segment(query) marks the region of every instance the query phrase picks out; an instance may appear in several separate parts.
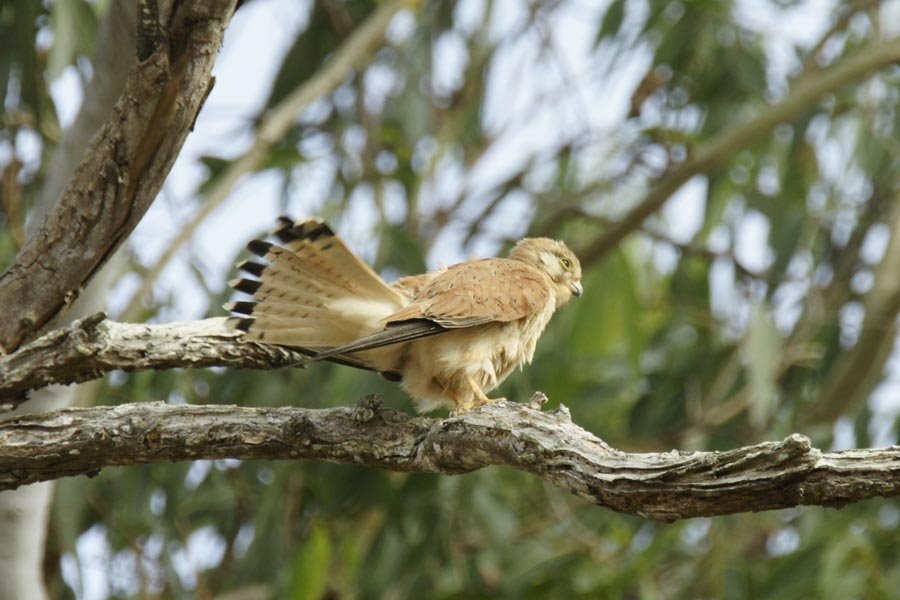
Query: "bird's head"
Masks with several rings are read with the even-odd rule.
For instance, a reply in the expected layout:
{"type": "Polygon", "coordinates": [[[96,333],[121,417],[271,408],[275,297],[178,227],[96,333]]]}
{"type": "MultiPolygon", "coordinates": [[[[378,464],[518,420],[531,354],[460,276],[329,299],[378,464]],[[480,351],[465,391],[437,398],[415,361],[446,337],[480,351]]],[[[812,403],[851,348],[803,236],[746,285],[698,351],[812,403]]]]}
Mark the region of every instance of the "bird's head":
{"type": "Polygon", "coordinates": [[[555,289],[558,306],[564,305],[573,295],[581,296],[583,292],[581,281],[582,273],[580,263],[577,257],[563,242],[547,238],[524,238],[512,249],[509,255],[511,259],[523,261],[539,269],[549,278],[555,289]]]}

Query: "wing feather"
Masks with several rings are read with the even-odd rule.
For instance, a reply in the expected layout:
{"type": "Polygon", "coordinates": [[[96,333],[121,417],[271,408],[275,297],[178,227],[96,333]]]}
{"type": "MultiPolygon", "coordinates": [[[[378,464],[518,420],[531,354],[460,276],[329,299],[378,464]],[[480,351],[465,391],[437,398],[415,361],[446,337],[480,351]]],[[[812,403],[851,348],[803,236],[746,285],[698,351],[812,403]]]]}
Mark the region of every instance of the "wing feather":
{"type": "Polygon", "coordinates": [[[322,360],[329,360],[335,356],[365,351],[442,333],[448,330],[434,322],[426,320],[418,320],[396,325],[389,325],[385,330],[361,338],[349,343],[317,353],[304,360],[301,364],[322,360]]]}
{"type": "Polygon", "coordinates": [[[421,288],[412,303],[394,313],[385,320],[389,324],[421,319],[430,320],[448,329],[470,327],[492,322],[510,322],[526,317],[541,310],[551,298],[551,291],[545,277],[536,269],[520,261],[499,258],[481,260],[458,264],[437,275],[421,288]]]}

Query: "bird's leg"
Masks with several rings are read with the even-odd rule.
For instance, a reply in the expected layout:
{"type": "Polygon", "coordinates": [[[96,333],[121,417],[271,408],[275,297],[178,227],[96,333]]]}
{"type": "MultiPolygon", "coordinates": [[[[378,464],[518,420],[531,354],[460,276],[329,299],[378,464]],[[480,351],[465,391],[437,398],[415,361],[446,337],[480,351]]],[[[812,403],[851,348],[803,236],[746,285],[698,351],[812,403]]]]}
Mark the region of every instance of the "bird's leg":
{"type": "Polygon", "coordinates": [[[473,409],[475,405],[472,399],[463,400],[459,394],[451,392],[446,386],[441,386],[445,394],[452,402],[454,406],[449,412],[449,417],[455,417],[463,414],[473,409]]]}
{"type": "Polygon", "coordinates": [[[488,403],[503,400],[506,398],[499,398],[493,399],[486,396],[479,385],[474,381],[470,375],[466,375],[466,380],[473,392],[475,396],[473,403],[473,407],[477,407],[488,403]]]}
{"type": "Polygon", "coordinates": [[[502,398],[493,399],[486,396],[480,386],[474,380],[471,376],[467,375],[465,380],[473,395],[465,400],[461,399],[459,394],[454,394],[445,388],[445,394],[453,401],[455,408],[450,411],[450,416],[458,416],[485,404],[506,399],[502,398]]]}

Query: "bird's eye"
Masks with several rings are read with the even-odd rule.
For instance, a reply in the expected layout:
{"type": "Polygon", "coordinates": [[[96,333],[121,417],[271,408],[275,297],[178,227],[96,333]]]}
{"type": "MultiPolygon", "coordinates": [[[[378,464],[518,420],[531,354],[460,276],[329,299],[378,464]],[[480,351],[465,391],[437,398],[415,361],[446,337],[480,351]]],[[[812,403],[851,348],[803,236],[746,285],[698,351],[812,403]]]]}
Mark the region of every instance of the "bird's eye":
{"type": "Polygon", "coordinates": [[[561,259],[561,263],[565,269],[569,269],[572,267],[572,263],[570,259],[564,257],[562,258],[561,259]]]}

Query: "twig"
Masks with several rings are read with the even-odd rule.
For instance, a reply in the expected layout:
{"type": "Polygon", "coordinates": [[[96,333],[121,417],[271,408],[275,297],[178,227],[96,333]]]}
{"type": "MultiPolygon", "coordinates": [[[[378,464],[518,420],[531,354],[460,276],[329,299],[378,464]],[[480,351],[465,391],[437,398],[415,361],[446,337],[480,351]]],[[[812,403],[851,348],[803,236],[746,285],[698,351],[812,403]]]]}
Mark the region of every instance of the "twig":
{"type": "Polygon", "coordinates": [[[813,47],[807,52],[803,67],[803,73],[813,72],[820,68],[815,62],[826,45],[835,35],[845,29],[853,16],[862,11],[868,10],[873,6],[878,4],[879,0],[858,0],[837,6],[837,14],[831,26],[820,37],[813,47]]]}

